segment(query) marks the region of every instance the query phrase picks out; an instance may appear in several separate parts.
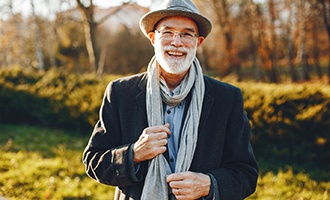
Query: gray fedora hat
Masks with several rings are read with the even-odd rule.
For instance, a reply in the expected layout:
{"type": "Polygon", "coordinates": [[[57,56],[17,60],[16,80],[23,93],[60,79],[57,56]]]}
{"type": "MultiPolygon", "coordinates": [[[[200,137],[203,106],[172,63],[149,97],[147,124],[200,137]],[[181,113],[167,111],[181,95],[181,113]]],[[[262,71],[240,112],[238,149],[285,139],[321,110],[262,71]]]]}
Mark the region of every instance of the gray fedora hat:
{"type": "Polygon", "coordinates": [[[198,27],[199,31],[199,35],[206,37],[210,32],[212,28],[212,24],[210,20],[204,16],[200,14],[200,13],[196,5],[190,0],[165,0],[156,10],[146,13],[140,20],[140,28],[145,35],[147,36],[149,32],[154,31],[155,25],[162,19],[166,17],[173,16],[184,16],[193,19],[196,23],[198,27]]]}

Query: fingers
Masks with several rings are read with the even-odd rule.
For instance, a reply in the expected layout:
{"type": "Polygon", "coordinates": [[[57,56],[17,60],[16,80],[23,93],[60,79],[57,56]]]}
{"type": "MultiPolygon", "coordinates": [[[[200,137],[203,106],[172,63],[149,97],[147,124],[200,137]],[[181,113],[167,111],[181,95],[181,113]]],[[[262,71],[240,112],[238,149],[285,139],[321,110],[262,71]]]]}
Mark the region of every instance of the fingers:
{"type": "Polygon", "coordinates": [[[167,126],[165,127],[170,128],[170,124],[168,123],[167,123],[163,126],[167,126]]]}
{"type": "Polygon", "coordinates": [[[183,172],[181,173],[175,173],[171,174],[166,177],[166,181],[168,182],[170,187],[173,188],[181,188],[185,187],[185,183],[184,180],[188,178],[186,173],[188,172],[183,172]]]}
{"type": "Polygon", "coordinates": [[[172,192],[176,197],[180,199],[179,197],[181,196],[185,196],[183,195],[184,193],[183,189],[175,188],[177,189],[173,189],[172,192]]]}
{"type": "Polygon", "coordinates": [[[173,194],[175,195],[177,199],[197,199],[201,197],[206,196],[209,194],[211,183],[210,177],[207,175],[202,173],[188,172],[175,173],[167,176],[166,179],[169,185],[172,189],[173,194]]]}
{"type": "Polygon", "coordinates": [[[136,141],[133,147],[134,157],[134,163],[136,163],[141,162],[145,160],[149,160],[166,151],[167,140],[168,136],[170,133],[169,124],[164,124],[166,125],[155,126],[144,129],[137,142],[136,141]]]}
{"type": "Polygon", "coordinates": [[[164,125],[154,126],[146,128],[144,131],[147,135],[148,134],[165,133],[167,134],[166,137],[171,133],[169,127],[171,126],[169,125],[171,124],[167,123],[164,125]]]}

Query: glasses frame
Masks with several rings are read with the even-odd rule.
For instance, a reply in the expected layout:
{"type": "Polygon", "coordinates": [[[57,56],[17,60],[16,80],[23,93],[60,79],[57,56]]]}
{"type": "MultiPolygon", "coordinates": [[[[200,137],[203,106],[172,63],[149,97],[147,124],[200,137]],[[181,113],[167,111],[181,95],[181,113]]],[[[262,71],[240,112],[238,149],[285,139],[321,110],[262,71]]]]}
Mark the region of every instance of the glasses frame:
{"type": "Polygon", "coordinates": [[[189,31],[183,32],[175,31],[170,29],[156,30],[155,28],[154,32],[156,32],[160,34],[160,38],[168,40],[172,40],[177,35],[179,36],[182,41],[186,43],[188,42],[192,42],[196,39],[194,38],[198,38],[200,36],[196,33],[191,31],[190,33],[189,31]]]}

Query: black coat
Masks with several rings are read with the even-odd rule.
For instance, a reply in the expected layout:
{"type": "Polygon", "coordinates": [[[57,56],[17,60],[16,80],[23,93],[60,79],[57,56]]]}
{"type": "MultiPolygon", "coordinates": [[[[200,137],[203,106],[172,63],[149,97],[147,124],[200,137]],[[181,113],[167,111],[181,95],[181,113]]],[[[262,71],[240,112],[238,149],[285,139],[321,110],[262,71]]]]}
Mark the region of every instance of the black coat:
{"type": "MultiPolygon", "coordinates": [[[[212,174],[217,180],[221,200],[243,199],[254,192],[257,183],[258,169],[250,142],[251,128],[248,120],[244,112],[242,95],[240,89],[229,84],[204,76],[205,86],[205,94],[199,128],[197,144],[190,171],[208,173],[212,174]]],[[[146,73],[136,75],[111,82],[106,89],[102,105],[100,109],[100,118],[95,127],[89,142],[83,154],[83,161],[86,166],[86,171],[89,176],[105,184],[117,186],[118,194],[114,199],[140,199],[141,194],[147,169],[147,162],[141,163],[139,171],[135,174],[132,145],[139,137],[142,132],[148,125],[146,111],[146,87],[147,77],[146,73]]]]}

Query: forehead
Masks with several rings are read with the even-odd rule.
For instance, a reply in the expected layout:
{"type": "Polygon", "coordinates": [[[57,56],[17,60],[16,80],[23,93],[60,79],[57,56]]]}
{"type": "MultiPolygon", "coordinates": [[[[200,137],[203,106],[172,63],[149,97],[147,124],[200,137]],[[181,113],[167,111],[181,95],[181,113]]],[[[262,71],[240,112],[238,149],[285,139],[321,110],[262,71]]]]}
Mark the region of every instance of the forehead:
{"type": "Polygon", "coordinates": [[[170,16],[165,18],[164,18],[158,22],[155,28],[158,29],[163,27],[175,29],[181,30],[190,29],[196,31],[194,32],[198,32],[198,27],[194,20],[193,20],[190,18],[182,16],[170,16]]]}

